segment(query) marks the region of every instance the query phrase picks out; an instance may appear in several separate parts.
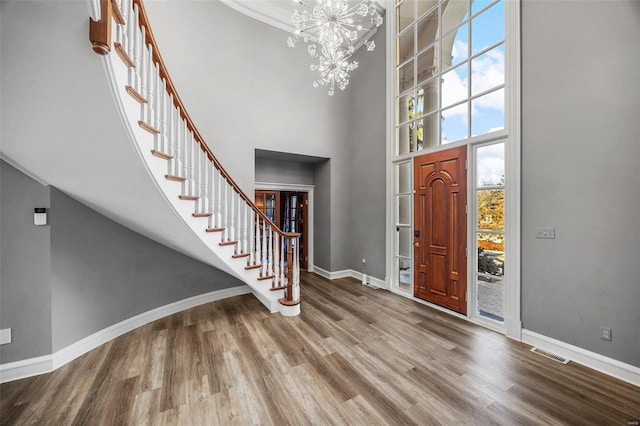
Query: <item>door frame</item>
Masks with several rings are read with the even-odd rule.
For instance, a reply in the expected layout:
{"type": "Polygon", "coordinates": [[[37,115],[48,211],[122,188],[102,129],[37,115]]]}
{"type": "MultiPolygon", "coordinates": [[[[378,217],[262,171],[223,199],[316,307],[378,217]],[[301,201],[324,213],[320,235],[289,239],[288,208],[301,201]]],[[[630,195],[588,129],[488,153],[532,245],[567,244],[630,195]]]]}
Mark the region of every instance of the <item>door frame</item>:
{"type": "Polygon", "coordinates": [[[293,192],[301,192],[306,193],[308,202],[307,211],[307,272],[313,272],[314,258],[314,234],[313,230],[314,216],[314,191],[315,185],[281,183],[261,182],[254,182],[254,191],[267,190],[293,192]]]}
{"type": "MultiPolygon", "coordinates": [[[[412,160],[413,165],[412,170],[413,189],[412,206],[412,228],[413,232],[412,245],[413,252],[412,261],[412,290],[414,298],[420,299],[450,310],[464,316],[468,315],[470,304],[468,285],[468,256],[466,255],[469,237],[468,220],[468,205],[470,197],[468,193],[468,156],[469,147],[464,145],[450,146],[444,149],[433,152],[427,152],[414,156],[412,160]],[[456,207],[460,209],[452,220],[453,229],[457,237],[450,241],[451,247],[447,246],[445,279],[449,285],[452,278],[449,274],[452,259],[458,258],[456,273],[459,277],[458,284],[460,293],[458,299],[457,309],[446,304],[452,300],[448,295],[444,301],[436,302],[436,297],[431,299],[420,297],[416,294],[416,286],[419,278],[418,261],[416,253],[418,245],[415,238],[422,240],[428,231],[417,222],[419,216],[417,203],[418,193],[418,180],[421,184],[425,182],[420,178],[419,160],[425,158],[420,164],[426,164],[432,161],[439,164],[452,158],[456,160],[455,169],[458,174],[457,187],[453,182],[451,188],[456,188],[459,195],[456,207]],[[418,237],[416,233],[419,226],[422,236],[418,237]]],[[[428,267],[429,273],[433,270],[434,266],[431,262],[428,267]]],[[[426,227],[434,225],[433,218],[426,227]]],[[[451,236],[447,231],[447,239],[451,236]]],[[[421,250],[428,250],[426,246],[421,250]]],[[[434,171],[439,173],[439,168],[434,171]]]]}
{"type": "MultiPolygon", "coordinates": [[[[400,155],[396,154],[395,140],[396,132],[395,119],[395,49],[390,47],[395,45],[394,25],[386,24],[386,41],[388,47],[386,53],[386,169],[386,243],[385,252],[386,266],[385,288],[397,294],[465,319],[504,334],[508,337],[519,341],[522,340],[521,288],[521,243],[522,237],[521,214],[521,182],[522,178],[521,161],[522,151],[521,124],[522,120],[521,101],[521,1],[506,1],[505,6],[505,54],[508,59],[505,63],[505,87],[507,87],[505,103],[505,130],[495,133],[435,147],[415,153],[400,155]],[[505,191],[505,232],[506,236],[505,253],[509,260],[509,266],[505,273],[505,298],[504,327],[499,329],[471,314],[472,308],[468,305],[468,314],[464,316],[413,297],[413,275],[411,279],[410,295],[397,289],[395,276],[394,235],[395,230],[394,215],[394,187],[395,165],[409,160],[412,165],[414,156],[462,145],[468,145],[470,149],[476,144],[489,142],[503,137],[508,140],[505,147],[505,174],[508,185],[505,191]]],[[[388,22],[395,22],[395,5],[388,1],[387,16],[388,22]]],[[[468,275],[468,291],[473,287],[468,275]]],[[[469,170],[473,167],[469,160],[469,170]]]]}

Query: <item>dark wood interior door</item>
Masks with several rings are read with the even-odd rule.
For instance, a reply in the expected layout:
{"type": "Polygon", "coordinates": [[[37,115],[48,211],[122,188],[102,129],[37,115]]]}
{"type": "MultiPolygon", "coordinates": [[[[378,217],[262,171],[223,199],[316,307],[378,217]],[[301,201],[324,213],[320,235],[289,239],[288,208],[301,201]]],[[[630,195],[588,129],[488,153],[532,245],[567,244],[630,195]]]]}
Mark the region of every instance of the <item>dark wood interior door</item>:
{"type": "Polygon", "coordinates": [[[255,203],[258,208],[264,212],[269,219],[273,221],[275,225],[286,232],[295,232],[300,234],[300,238],[298,243],[299,255],[299,262],[301,269],[308,269],[308,245],[307,240],[308,222],[308,194],[304,192],[274,191],[255,190],[255,203]]]}
{"type": "Polygon", "coordinates": [[[280,213],[280,197],[278,191],[273,191],[255,190],[255,203],[258,208],[273,222],[277,226],[281,227],[280,213]]]}
{"type": "Polygon", "coordinates": [[[463,314],[467,312],[466,293],[466,170],[467,147],[464,146],[448,150],[416,157],[414,161],[414,219],[414,261],[415,267],[414,292],[415,296],[463,314]]]}
{"type": "Polygon", "coordinates": [[[307,240],[307,209],[308,205],[307,198],[307,193],[303,192],[281,192],[282,196],[282,203],[285,207],[283,221],[283,229],[287,232],[292,232],[299,233],[300,237],[298,243],[300,268],[304,269],[308,269],[307,240]]]}

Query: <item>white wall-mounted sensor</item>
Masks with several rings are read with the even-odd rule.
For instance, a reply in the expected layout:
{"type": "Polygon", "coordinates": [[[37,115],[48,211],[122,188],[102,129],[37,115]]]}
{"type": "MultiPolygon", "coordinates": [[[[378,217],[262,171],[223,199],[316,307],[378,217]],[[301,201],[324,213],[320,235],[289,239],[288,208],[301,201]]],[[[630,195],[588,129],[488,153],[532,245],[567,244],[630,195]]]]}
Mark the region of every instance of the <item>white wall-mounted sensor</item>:
{"type": "Polygon", "coordinates": [[[43,226],[43,225],[47,225],[47,213],[46,208],[35,208],[34,211],[34,225],[43,226]]]}

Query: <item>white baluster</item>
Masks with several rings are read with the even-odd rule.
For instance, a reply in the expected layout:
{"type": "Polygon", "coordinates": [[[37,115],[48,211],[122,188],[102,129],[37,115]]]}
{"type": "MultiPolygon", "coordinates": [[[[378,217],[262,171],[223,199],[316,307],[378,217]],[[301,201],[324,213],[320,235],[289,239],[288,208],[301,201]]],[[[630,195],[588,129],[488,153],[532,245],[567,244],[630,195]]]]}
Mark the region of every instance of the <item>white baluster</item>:
{"type": "Polygon", "coordinates": [[[247,220],[248,234],[248,242],[247,240],[248,245],[246,249],[249,254],[249,258],[248,261],[249,265],[255,264],[255,242],[253,237],[255,228],[254,224],[255,222],[253,209],[248,208],[248,216],[247,220]]]}
{"type": "MultiPolygon", "coordinates": [[[[127,54],[129,58],[133,61],[135,53],[136,38],[135,36],[138,23],[138,6],[134,4],[133,7],[133,12],[130,11],[130,15],[129,19],[127,23],[128,42],[127,49],[127,54]]],[[[128,85],[135,88],[135,67],[129,67],[128,72],[128,85]]]]}
{"type": "MultiPolygon", "coordinates": [[[[181,170],[178,176],[182,177],[187,178],[188,172],[188,163],[189,147],[188,138],[189,134],[188,129],[184,120],[181,120],[182,135],[181,140],[181,170]]],[[[182,184],[182,194],[186,194],[187,186],[187,181],[185,180],[182,184]]]]}
{"type": "Polygon", "coordinates": [[[229,220],[228,224],[229,228],[229,240],[236,240],[235,229],[235,214],[234,216],[235,208],[235,198],[236,194],[235,190],[231,187],[229,183],[226,184],[230,187],[230,198],[229,202],[230,206],[228,220],[229,220]]]}
{"type": "MultiPolygon", "coordinates": [[[[175,110],[176,109],[173,105],[173,97],[169,96],[168,102],[170,106],[168,110],[167,121],[167,149],[166,153],[171,156],[175,156],[177,135],[176,131],[175,110]]],[[[170,159],[172,160],[167,161],[167,171],[169,174],[173,174],[172,172],[174,164],[174,159],[170,159]]]]}
{"type": "MultiPolygon", "coordinates": [[[[124,46],[123,39],[124,27],[125,26],[121,24],[117,24],[116,27],[116,33],[115,42],[119,43],[122,46],[124,46]]],[[[126,16],[125,11],[123,8],[123,6],[119,0],[118,2],[118,6],[124,19],[126,25],[126,16]]]]}
{"type": "Polygon", "coordinates": [[[125,53],[128,53],[129,48],[129,44],[130,44],[128,35],[129,33],[129,25],[131,18],[132,13],[132,9],[131,4],[129,0],[124,0],[122,3],[121,13],[122,12],[125,24],[121,29],[121,37],[120,41],[122,48],[125,53]]]}
{"type": "MultiPolygon", "coordinates": [[[[147,121],[147,123],[157,129],[160,129],[161,124],[160,119],[162,104],[162,80],[159,73],[159,66],[153,65],[153,71],[155,75],[153,80],[153,89],[154,95],[152,99],[147,99],[155,112],[153,119],[153,121],[147,121]]],[[[160,134],[154,134],[154,149],[164,152],[162,145],[162,139],[160,134]]]]}
{"type": "Polygon", "coordinates": [[[167,125],[168,117],[170,113],[172,105],[170,101],[169,95],[166,89],[166,80],[162,80],[162,87],[161,91],[158,95],[161,99],[161,106],[160,111],[157,112],[156,116],[159,116],[159,120],[160,124],[157,128],[162,136],[161,141],[162,152],[167,152],[169,148],[168,147],[168,141],[169,135],[167,131],[167,125]]]}
{"type": "Polygon", "coordinates": [[[122,49],[125,53],[129,54],[129,45],[131,42],[129,39],[129,24],[131,21],[131,15],[133,15],[133,9],[131,5],[131,0],[124,0],[122,3],[122,14],[125,23],[122,27],[122,37],[121,39],[122,49]]]}
{"type": "Polygon", "coordinates": [[[260,229],[259,224],[261,219],[259,215],[257,213],[254,226],[255,231],[254,236],[255,236],[254,247],[255,252],[253,265],[262,263],[261,262],[260,251],[261,247],[260,236],[260,229]]]}
{"type": "Polygon", "coordinates": [[[293,275],[292,296],[292,300],[295,301],[299,300],[300,296],[300,286],[299,288],[300,277],[299,258],[298,239],[296,239],[295,249],[293,255],[293,275]]]}
{"type": "Polygon", "coordinates": [[[142,120],[151,125],[154,125],[155,121],[155,115],[158,113],[154,106],[154,98],[156,95],[156,69],[153,60],[153,48],[150,44],[147,49],[145,49],[147,57],[146,64],[146,92],[144,95],[147,101],[146,108],[146,114],[142,120]]]}
{"type": "Polygon", "coordinates": [[[286,248],[287,238],[283,236],[282,235],[281,254],[281,259],[282,265],[280,273],[281,273],[280,278],[280,285],[286,285],[287,281],[287,275],[286,273],[287,269],[287,265],[286,248]]]}
{"type": "Polygon", "coordinates": [[[274,275],[275,277],[273,282],[275,287],[281,285],[279,282],[280,274],[280,259],[279,252],[280,254],[279,247],[279,235],[274,231],[272,235],[273,244],[274,262],[274,275]]]}
{"type": "Polygon", "coordinates": [[[262,267],[262,271],[261,275],[263,276],[267,274],[267,270],[268,266],[267,262],[268,258],[267,253],[267,224],[264,218],[262,222],[263,224],[260,237],[261,241],[261,257],[260,259],[262,267]]]}
{"type": "Polygon", "coordinates": [[[172,168],[170,173],[177,176],[181,176],[182,158],[182,140],[183,134],[181,124],[182,122],[180,118],[180,109],[176,108],[174,111],[174,117],[175,139],[174,152],[169,154],[174,156],[172,163],[172,168]]]}
{"type": "MultiPolygon", "coordinates": [[[[202,189],[201,163],[202,161],[202,151],[199,147],[195,139],[194,140],[194,177],[194,196],[200,197],[202,189]]],[[[198,199],[195,203],[195,211],[198,213],[202,213],[201,207],[198,199]]]]}
{"type": "Polygon", "coordinates": [[[183,151],[183,174],[180,176],[184,177],[182,195],[189,195],[189,177],[191,161],[191,155],[190,133],[188,129],[185,124],[184,128],[183,151]]]}
{"type": "Polygon", "coordinates": [[[209,199],[208,195],[209,187],[210,174],[209,165],[210,163],[207,152],[203,152],[203,162],[202,167],[203,185],[201,199],[202,210],[208,213],[212,211],[209,207],[209,199]]]}
{"type": "Polygon", "coordinates": [[[232,186],[231,193],[231,211],[230,216],[231,220],[230,222],[231,230],[231,235],[230,239],[233,241],[238,241],[237,234],[238,236],[238,229],[239,225],[238,216],[238,194],[232,186]]]}
{"type": "Polygon", "coordinates": [[[206,163],[207,156],[205,152],[201,149],[199,149],[200,156],[199,167],[199,182],[200,186],[198,194],[199,198],[197,202],[199,203],[201,212],[207,212],[206,208],[207,206],[206,192],[207,186],[206,163]]]}
{"type": "Polygon", "coordinates": [[[211,228],[215,227],[215,223],[214,204],[214,191],[215,179],[214,181],[215,173],[215,169],[212,161],[207,158],[207,174],[208,178],[207,193],[206,197],[207,199],[207,211],[213,213],[209,218],[209,227],[211,228]]]}
{"type": "Polygon", "coordinates": [[[222,198],[223,190],[222,186],[223,182],[223,178],[221,173],[216,167],[215,172],[217,181],[216,184],[216,190],[214,195],[215,201],[214,199],[215,219],[216,227],[221,228],[223,227],[222,212],[222,198]]]}
{"type": "Polygon", "coordinates": [[[192,132],[189,132],[189,137],[188,141],[189,149],[188,162],[189,160],[188,173],[188,195],[195,195],[195,167],[197,151],[196,150],[196,144],[194,136],[192,132]]]}
{"type": "MultiPolygon", "coordinates": [[[[136,64],[139,81],[139,86],[137,89],[139,94],[144,97],[147,93],[147,59],[148,61],[147,51],[145,43],[146,37],[146,28],[142,27],[139,34],[139,56],[138,63],[136,64]]],[[[141,111],[140,115],[140,119],[146,122],[148,103],[142,103],[140,106],[141,111]]],[[[148,124],[152,123],[147,122],[148,124]]]]}
{"type": "Polygon", "coordinates": [[[267,264],[268,275],[273,275],[273,242],[272,244],[273,238],[273,230],[271,226],[269,225],[268,231],[267,233],[268,237],[267,246],[267,258],[268,266],[267,264]]]}
{"type": "Polygon", "coordinates": [[[222,209],[222,219],[223,217],[222,227],[224,228],[223,235],[223,241],[229,241],[228,213],[229,209],[228,195],[229,187],[228,182],[224,178],[223,187],[224,185],[223,191],[224,191],[221,205],[222,209]]]}
{"type": "Polygon", "coordinates": [[[242,218],[242,225],[240,245],[240,253],[247,253],[247,242],[248,226],[249,208],[247,203],[243,199],[241,205],[243,213],[242,218]]]}
{"type": "Polygon", "coordinates": [[[141,33],[139,25],[139,11],[137,3],[134,7],[134,19],[135,23],[134,27],[133,50],[133,54],[132,59],[135,66],[129,69],[133,69],[133,81],[131,85],[139,94],[141,84],[139,70],[140,72],[141,50],[141,33]]]}

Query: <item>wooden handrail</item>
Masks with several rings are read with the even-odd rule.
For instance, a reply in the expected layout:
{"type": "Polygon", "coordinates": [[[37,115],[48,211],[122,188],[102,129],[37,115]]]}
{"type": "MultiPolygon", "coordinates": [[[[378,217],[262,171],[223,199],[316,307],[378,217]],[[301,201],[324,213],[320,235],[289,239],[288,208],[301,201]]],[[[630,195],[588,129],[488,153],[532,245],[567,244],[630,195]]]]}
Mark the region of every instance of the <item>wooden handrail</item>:
{"type": "MultiPolygon", "coordinates": [[[[176,89],[161,55],[144,6],[142,0],[132,0],[134,5],[138,5],[139,25],[145,28],[146,44],[152,46],[152,61],[158,64],[160,78],[165,80],[167,93],[173,96],[173,105],[179,109],[181,117],[185,122],[188,130],[192,132],[197,143],[224,178],[239,195],[254,211],[259,216],[280,235],[287,238],[298,238],[301,234],[285,232],[275,225],[255,204],[244,192],[223,167],[204,140],[187,111],[176,89]]],[[[90,20],[90,39],[95,52],[102,55],[108,54],[111,49],[111,19],[118,21],[122,15],[115,0],[100,0],[101,8],[101,21],[90,20]]]]}
{"type": "Polygon", "coordinates": [[[193,132],[194,136],[201,148],[226,180],[247,204],[267,223],[279,234],[285,237],[292,238],[300,237],[300,233],[285,233],[266,216],[244,192],[224,168],[212,152],[195,126],[180,97],[167,70],[167,68],[160,53],[142,0],[133,0],[133,3],[138,5],[139,13],[140,26],[146,28],[146,44],[152,46],[152,57],[154,62],[158,64],[160,77],[165,79],[167,92],[173,96],[174,104],[179,110],[182,117],[185,121],[189,130],[193,132]]]}
{"type": "MultiPolygon", "coordinates": [[[[175,87],[160,53],[142,0],[127,0],[127,9],[134,7],[134,20],[140,28],[130,28],[136,35],[136,44],[142,38],[145,44],[144,50],[152,56],[145,56],[144,64],[150,59],[152,66],[157,66],[157,76],[162,83],[163,95],[173,100],[172,107],[177,109],[180,119],[184,122],[185,128],[191,135],[191,140],[198,144],[200,148],[224,180],[255,213],[256,235],[256,256],[260,257],[260,248],[258,244],[258,234],[264,234],[264,230],[269,228],[279,236],[272,249],[271,242],[267,243],[268,234],[262,235],[262,250],[275,250],[275,276],[271,270],[273,253],[268,255],[268,263],[261,259],[257,261],[262,265],[263,271],[258,279],[274,279],[275,284],[278,280],[280,264],[278,258],[277,240],[282,237],[282,248],[284,249],[285,239],[289,239],[286,255],[286,274],[287,280],[285,297],[278,300],[284,306],[294,306],[300,304],[299,291],[299,273],[298,244],[293,242],[300,237],[300,233],[285,232],[275,225],[263,211],[258,208],[250,197],[246,195],[221,164],[206,143],[188,113],[175,87]],[[292,299],[296,288],[296,300],[292,299]]],[[[90,39],[95,52],[102,55],[108,54],[111,50],[112,20],[121,25],[127,25],[117,0],[100,0],[101,18],[98,22],[90,18],[90,39]]],[[[130,70],[137,71],[133,61],[123,48],[120,29],[118,28],[118,42],[113,45],[117,53],[130,70]]],[[[136,91],[134,86],[127,86],[127,91],[139,101],[146,103],[146,99],[136,91]]],[[[160,132],[142,119],[137,123],[144,129],[156,134],[160,132]]],[[[184,181],[184,177],[168,174],[166,179],[184,181]]],[[[211,212],[199,212],[192,215],[198,217],[211,216],[211,212]]],[[[225,240],[220,245],[235,244],[239,241],[225,240]]],[[[234,257],[245,257],[249,254],[243,252],[234,254],[234,257]]],[[[234,233],[232,216],[231,225],[232,238],[234,233]]],[[[206,229],[219,230],[224,231],[224,227],[206,229]]],[[[233,215],[234,200],[232,201],[231,210],[233,215]]],[[[227,191],[226,186],[224,193],[226,198],[227,191]]],[[[226,207],[225,209],[225,226],[226,226],[226,207]]],[[[190,192],[188,196],[195,197],[190,192]]],[[[126,15],[130,16],[131,10],[126,15]]]]}

